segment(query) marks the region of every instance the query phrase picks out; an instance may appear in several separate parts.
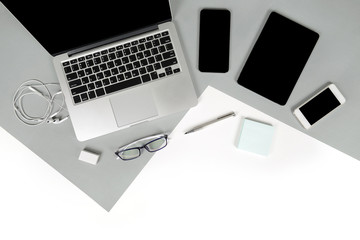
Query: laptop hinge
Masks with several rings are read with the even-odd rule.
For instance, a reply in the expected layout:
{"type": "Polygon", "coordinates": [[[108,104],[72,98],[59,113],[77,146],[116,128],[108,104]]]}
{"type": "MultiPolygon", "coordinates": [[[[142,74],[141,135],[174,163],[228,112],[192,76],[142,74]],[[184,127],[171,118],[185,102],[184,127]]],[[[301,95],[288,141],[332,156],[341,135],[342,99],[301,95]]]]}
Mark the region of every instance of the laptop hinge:
{"type": "Polygon", "coordinates": [[[132,37],[138,35],[148,32],[153,31],[158,29],[158,25],[155,25],[147,27],[141,29],[129,32],[115,37],[111,38],[98,42],[81,47],[76,49],[77,50],[72,50],[68,52],[68,56],[70,57],[74,55],[91,49],[108,44],[114,42],[132,37]]]}

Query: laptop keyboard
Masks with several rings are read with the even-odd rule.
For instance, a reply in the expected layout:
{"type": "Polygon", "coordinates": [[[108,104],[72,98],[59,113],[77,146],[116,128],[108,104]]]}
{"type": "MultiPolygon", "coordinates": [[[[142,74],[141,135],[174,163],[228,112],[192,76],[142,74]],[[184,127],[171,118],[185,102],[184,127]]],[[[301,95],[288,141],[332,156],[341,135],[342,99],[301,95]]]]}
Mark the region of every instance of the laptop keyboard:
{"type": "Polygon", "coordinates": [[[77,104],[107,95],[128,88],[163,78],[181,72],[168,30],[159,33],[151,35],[123,44],[100,51],[63,62],[63,67],[73,98],[74,103],[77,104]]]}

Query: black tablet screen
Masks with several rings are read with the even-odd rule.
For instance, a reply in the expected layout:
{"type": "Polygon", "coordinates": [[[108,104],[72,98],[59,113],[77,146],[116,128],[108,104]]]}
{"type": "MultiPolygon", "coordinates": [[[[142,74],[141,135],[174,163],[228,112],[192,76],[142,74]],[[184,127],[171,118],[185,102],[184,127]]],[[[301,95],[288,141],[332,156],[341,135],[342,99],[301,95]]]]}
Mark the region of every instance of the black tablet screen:
{"type": "Polygon", "coordinates": [[[244,66],[238,79],[238,83],[243,86],[272,101],[281,105],[285,105],[304,67],[314,48],[319,37],[317,33],[284,17],[277,13],[272,12],[269,17],[244,66]]]}

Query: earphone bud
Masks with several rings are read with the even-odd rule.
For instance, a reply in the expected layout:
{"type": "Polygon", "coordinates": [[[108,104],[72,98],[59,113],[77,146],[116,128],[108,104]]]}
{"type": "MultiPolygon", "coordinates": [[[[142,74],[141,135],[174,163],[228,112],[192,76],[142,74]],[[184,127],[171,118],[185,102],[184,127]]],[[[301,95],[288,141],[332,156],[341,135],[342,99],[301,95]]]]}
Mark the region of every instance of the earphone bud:
{"type": "Polygon", "coordinates": [[[52,114],[54,115],[51,115],[47,121],[48,124],[59,124],[67,120],[68,118],[68,116],[64,118],[55,117],[56,115],[57,114],[52,114]]]}

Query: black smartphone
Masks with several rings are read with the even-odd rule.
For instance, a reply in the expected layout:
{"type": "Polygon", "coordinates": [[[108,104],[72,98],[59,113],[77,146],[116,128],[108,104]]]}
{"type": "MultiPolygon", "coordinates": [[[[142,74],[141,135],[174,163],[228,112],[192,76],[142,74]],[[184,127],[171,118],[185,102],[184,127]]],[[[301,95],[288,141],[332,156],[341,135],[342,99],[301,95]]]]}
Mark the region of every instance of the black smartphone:
{"type": "Polygon", "coordinates": [[[230,36],[230,32],[231,14],[229,10],[223,9],[202,9],[200,15],[200,25],[199,48],[199,70],[202,72],[213,72],[224,73],[229,70],[229,58],[230,36]]]}

